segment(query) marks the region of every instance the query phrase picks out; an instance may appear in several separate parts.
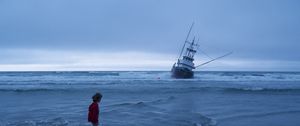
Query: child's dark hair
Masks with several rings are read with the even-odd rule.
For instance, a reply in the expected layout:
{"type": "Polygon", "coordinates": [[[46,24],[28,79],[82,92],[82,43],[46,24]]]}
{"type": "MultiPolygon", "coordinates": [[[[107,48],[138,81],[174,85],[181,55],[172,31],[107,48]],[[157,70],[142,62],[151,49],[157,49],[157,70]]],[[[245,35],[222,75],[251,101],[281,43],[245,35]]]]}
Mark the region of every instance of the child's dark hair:
{"type": "Polygon", "coordinates": [[[99,93],[96,93],[93,97],[92,96],[93,102],[97,102],[101,100],[102,98],[102,94],[98,92],[99,93]]]}

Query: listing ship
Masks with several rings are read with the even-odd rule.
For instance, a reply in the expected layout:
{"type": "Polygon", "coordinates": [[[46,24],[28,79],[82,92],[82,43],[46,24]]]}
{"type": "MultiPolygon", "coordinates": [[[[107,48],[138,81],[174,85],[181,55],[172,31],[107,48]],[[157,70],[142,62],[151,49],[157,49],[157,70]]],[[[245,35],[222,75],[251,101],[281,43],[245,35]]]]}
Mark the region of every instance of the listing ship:
{"type": "Polygon", "coordinates": [[[196,68],[204,65],[216,60],[224,57],[231,54],[232,52],[226,54],[216,58],[210,60],[199,65],[195,66],[194,61],[194,55],[196,54],[197,50],[199,47],[199,45],[195,43],[195,36],[192,41],[193,42],[188,41],[190,34],[191,31],[193,27],[194,24],[194,22],[190,28],[183,46],[180,53],[178,60],[174,64],[171,71],[173,79],[174,78],[184,78],[182,79],[188,78],[192,78],[194,77],[194,73],[193,69],[197,69],[196,68]]]}
{"type": "Polygon", "coordinates": [[[189,30],[188,34],[185,41],[180,53],[178,60],[174,64],[171,71],[172,73],[172,77],[175,78],[193,78],[194,74],[193,69],[195,69],[196,68],[193,62],[194,60],[194,56],[196,52],[198,44],[195,44],[195,36],[191,43],[188,41],[190,33],[193,27],[194,23],[193,23],[189,30]],[[184,55],[183,53],[184,51],[184,55]]]}

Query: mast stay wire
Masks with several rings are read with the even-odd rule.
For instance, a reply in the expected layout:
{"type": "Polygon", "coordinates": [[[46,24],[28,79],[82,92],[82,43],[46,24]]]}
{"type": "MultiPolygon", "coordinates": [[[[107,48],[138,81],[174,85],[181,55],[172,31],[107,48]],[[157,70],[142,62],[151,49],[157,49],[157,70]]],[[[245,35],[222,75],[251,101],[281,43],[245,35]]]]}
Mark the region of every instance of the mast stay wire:
{"type": "MultiPolygon", "coordinates": [[[[199,67],[205,65],[211,62],[222,58],[232,54],[234,52],[230,51],[226,51],[227,52],[229,52],[224,55],[220,56],[216,58],[214,58],[210,56],[203,50],[198,46],[197,49],[198,50],[203,53],[203,54],[209,58],[210,58],[210,60],[201,64],[196,66],[197,69],[199,67]]],[[[220,50],[224,50],[225,51],[224,49],[213,47],[215,49],[220,50]]],[[[197,44],[199,44],[199,37],[198,39],[197,44]]],[[[207,45],[205,46],[210,47],[212,46],[207,46],[207,45]]],[[[203,44],[202,42],[201,47],[203,44]]]]}
{"type": "Polygon", "coordinates": [[[199,43],[200,38],[199,36],[196,43],[197,47],[196,45],[197,49],[195,50],[198,50],[203,54],[208,57],[208,58],[213,59],[212,57],[208,55],[205,51],[200,48],[200,44],[199,43]]]}
{"type": "Polygon", "coordinates": [[[231,51],[223,49],[225,48],[220,48],[213,46],[211,46],[204,43],[208,41],[205,41],[201,43],[201,46],[206,46],[204,47],[212,48],[216,50],[220,50],[226,52],[233,52],[231,51]]]}

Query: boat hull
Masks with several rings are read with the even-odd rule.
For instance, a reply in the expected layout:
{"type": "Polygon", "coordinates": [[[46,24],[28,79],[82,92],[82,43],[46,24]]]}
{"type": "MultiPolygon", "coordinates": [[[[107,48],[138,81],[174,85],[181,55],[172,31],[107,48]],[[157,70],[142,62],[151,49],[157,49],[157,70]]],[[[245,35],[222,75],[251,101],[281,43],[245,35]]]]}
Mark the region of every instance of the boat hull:
{"type": "Polygon", "coordinates": [[[193,78],[194,76],[194,72],[186,68],[182,67],[174,66],[171,71],[172,73],[172,77],[175,78],[193,78]]]}

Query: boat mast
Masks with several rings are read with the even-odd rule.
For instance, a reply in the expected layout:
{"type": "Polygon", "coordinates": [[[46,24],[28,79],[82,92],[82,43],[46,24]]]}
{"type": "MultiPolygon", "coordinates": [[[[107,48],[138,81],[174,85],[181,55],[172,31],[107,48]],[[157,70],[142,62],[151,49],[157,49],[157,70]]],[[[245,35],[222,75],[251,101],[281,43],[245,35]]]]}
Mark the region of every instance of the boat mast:
{"type": "Polygon", "coordinates": [[[194,21],[191,26],[187,35],[186,39],[182,48],[179,56],[178,59],[178,61],[181,57],[184,49],[187,41],[189,37],[189,36],[194,24],[194,21]]]}

